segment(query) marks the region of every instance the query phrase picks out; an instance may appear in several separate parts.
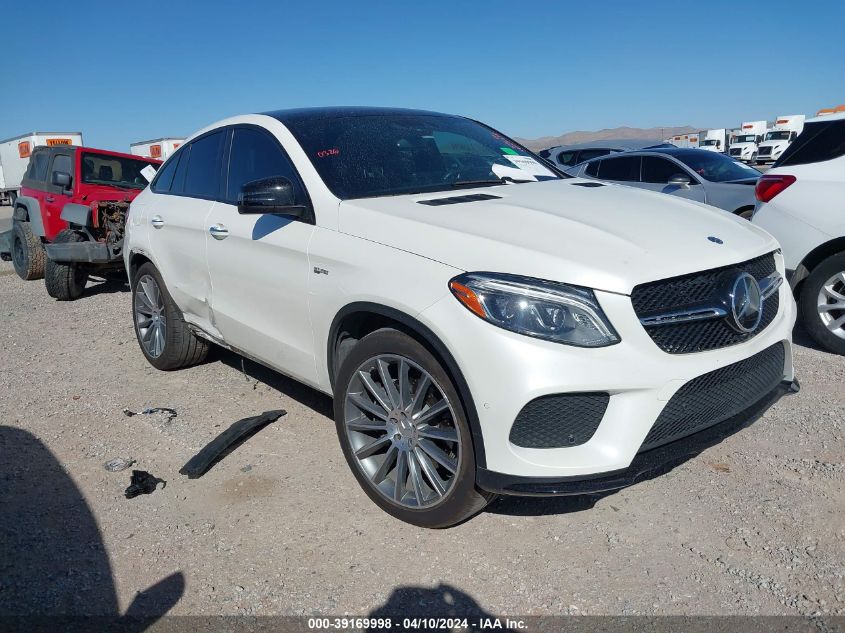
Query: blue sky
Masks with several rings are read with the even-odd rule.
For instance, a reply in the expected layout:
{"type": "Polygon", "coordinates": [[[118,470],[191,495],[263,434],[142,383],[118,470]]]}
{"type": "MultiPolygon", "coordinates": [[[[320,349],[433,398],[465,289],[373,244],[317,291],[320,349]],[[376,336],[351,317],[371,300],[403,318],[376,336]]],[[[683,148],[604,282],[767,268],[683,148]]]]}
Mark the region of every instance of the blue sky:
{"type": "Polygon", "coordinates": [[[823,107],[845,103],[845,40],[841,33],[845,3],[824,1],[800,5],[790,2],[554,2],[356,2],[349,0],[197,2],[188,1],[81,2],[5,2],[3,22],[24,36],[16,47],[7,39],[0,106],[0,139],[33,130],[83,131],[85,144],[126,151],[130,142],[163,136],[182,136],[230,114],[315,105],[391,105],[439,110],[476,117],[511,135],[529,137],[626,125],[640,127],[689,124],[705,127],[737,126],[741,120],[772,119],[779,114],[812,113],[823,107]],[[753,53],[754,46],[765,41],[773,48],[768,54],[753,53]]]}

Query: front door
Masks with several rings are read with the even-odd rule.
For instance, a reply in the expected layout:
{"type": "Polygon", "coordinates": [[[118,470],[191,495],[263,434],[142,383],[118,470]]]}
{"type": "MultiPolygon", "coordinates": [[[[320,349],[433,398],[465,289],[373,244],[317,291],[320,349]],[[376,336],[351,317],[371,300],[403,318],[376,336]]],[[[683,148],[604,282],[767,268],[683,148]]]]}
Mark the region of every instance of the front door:
{"type": "Polygon", "coordinates": [[[666,158],[655,156],[642,156],[642,180],[641,187],[647,189],[701,202],[706,202],[706,197],[704,187],[695,175],[674,161],[666,158]],[[686,186],[668,183],[677,176],[685,176],[691,182],[686,186]]]}
{"type": "Polygon", "coordinates": [[[308,308],[308,246],[315,227],[310,221],[274,214],[239,214],[237,204],[238,195],[245,182],[281,175],[295,184],[298,199],[307,200],[307,195],[295,168],[275,137],[260,127],[239,125],[231,130],[231,145],[225,201],[215,205],[208,216],[206,240],[206,249],[212,288],[211,305],[214,323],[227,344],[295,378],[313,384],[316,380],[313,337],[308,308]]]}
{"type": "Polygon", "coordinates": [[[65,173],[74,178],[74,157],[69,153],[58,153],[53,154],[44,189],[44,196],[42,206],[43,211],[42,215],[44,222],[45,236],[48,241],[53,241],[58,233],[67,227],[67,222],[61,219],[61,214],[63,207],[72,200],[73,181],[68,189],[53,184],[55,173],[65,173]]]}

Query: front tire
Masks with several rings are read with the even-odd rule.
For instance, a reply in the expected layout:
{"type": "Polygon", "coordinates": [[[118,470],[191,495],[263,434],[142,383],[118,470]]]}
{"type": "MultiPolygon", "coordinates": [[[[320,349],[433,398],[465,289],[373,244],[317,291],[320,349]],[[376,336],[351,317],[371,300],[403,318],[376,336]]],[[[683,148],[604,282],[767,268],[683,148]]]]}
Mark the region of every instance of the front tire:
{"type": "Polygon", "coordinates": [[[433,355],[415,339],[394,329],[380,329],[366,336],[350,351],[338,373],[335,390],[334,411],[337,432],[345,458],[359,483],[369,497],[386,512],[403,521],[420,527],[443,528],[460,523],[483,509],[494,495],[475,489],[476,467],[470,428],[458,394],[448,374],[433,355]]]}
{"type": "Polygon", "coordinates": [[[40,279],[44,276],[46,255],[44,248],[39,238],[32,232],[30,223],[16,220],[13,227],[12,244],[12,259],[14,268],[19,277],[24,280],[33,280],[40,279]]]}
{"type": "Polygon", "coordinates": [[[150,262],[139,267],[132,277],[131,284],[133,303],[133,320],[135,333],[142,352],[150,364],[161,370],[171,370],[183,368],[202,362],[207,356],[209,349],[209,343],[195,335],[190,329],[184,319],[181,311],[170,296],[158,271],[150,262]]]}
{"type": "Polygon", "coordinates": [[[845,355],[845,253],[840,253],[829,257],[816,266],[802,285],[799,300],[799,306],[802,322],[809,334],[820,346],[833,353],[845,355]]]}
{"type": "MultiPolygon", "coordinates": [[[[89,275],[81,264],[73,262],[58,262],[48,259],[46,265],[44,278],[47,291],[50,296],[61,301],[71,301],[80,298],[83,294],[89,275]]],[[[64,229],[56,237],[53,243],[75,243],[88,241],[86,236],[69,229],[64,229]]]]}

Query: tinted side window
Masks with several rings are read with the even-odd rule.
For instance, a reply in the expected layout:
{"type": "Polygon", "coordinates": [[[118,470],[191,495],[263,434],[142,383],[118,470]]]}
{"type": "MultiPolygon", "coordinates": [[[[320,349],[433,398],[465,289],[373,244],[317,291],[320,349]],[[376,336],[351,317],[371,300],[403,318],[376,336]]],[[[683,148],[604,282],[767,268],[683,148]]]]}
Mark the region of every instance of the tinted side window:
{"type": "Polygon", "coordinates": [[[221,158],[222,143],[225,135],[222,130],[211,134],[191,143],[183,189],[184,195],[208,198],[216,198],[220,192],[221,158]]]}
{"type": "Polygon", "coordinates": [[[73,172],[71,156],[60,154],[54,157],[50,174],[50,182],[52,182],[53,174],[59,172],[63,172],[72,175],[73,172]]]}
{"type": "Polygon", "coordinates": [[[672,177],[679,174],[687,175],[684,169],[673,162],[667,159],[651,156],[644,156],[642,159],[642,181],[649,183],[667,184],[672,177]]]}
{"type": "Polygon", "coordinates": [[[611,150],[607,149],[590,149],[588,150],[581,150],[578,154],[577,159],[577,163],[584,162],[593,158],[607,155],[611,153],[611,150]]]}
{"type": "Polygon", "coordinates": [[[294,167],[275,139],[268,134],[259,130],[250,128],[235,128],[233,135],[230,157],[226,196],[226,201],[235,204],[243,185],[251,181],[276,176],[282,176],[288,179],[299,189],[299,179],[294,167]]]}
{"type": "Polygon", "coordinates": [[[607,158],[601,162],[601,167],[599,171],[599,178],[603,179],[616,181],[637,182],[640,178],[640,156],[625,156],[623,157],[607,158]]]}
{"type": "Polygon", "coordinates": [[[185,180],[186,173],[191,151],[191,145],[187,145],[182,152],[174,176],[170,191],[172,193],[182,193],[185,180]]]}
{"type": "Polygon", "coordinates": [[[557,162],[562,165],[571,166],[576,164],[575,159],[576,155],[576,151],[563,151],[558,154],[557,158],[557,162]]]}
{"type": "Polygon", "coordinates": [[[597,178],[600,164],[604,161],[594,161],[586,166],[584,173],[597,178]]]}
{"type": "Polygon", "coordinates": [[[28,170],[27,177],[35,180],[45,181],[46,179],[49,155],[46,151],[38,151],[33,154],[30,160],[29,172],[28,170]]]}
{"type": "Polygon", "coordinates": [[[152,191],[159,193],[166,193],[170,191],[176,169],[181,157],[184,152],[180,152],[173,156],[159,169],[158,173],[151,186],[152,191]]]}
{"type": "Polygon", "coordinates": [[[831,121],[823,121],[807,124],[802,133],[787,149],[775,166],[801,165],[826,161],[845,155],[845,119],[831,121]]]}

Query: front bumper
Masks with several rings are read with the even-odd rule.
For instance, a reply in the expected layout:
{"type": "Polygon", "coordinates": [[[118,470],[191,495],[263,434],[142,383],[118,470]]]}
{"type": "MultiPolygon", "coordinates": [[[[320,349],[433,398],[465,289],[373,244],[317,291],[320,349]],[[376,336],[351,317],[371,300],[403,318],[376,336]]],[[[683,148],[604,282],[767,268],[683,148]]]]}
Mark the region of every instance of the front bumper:
{"type": "MultiPolygon", "coordinates": [[[[784,348],[783,381],[793,381],[791,333],[796,317],[795,303],[786,283],[779,288],[780,311],[768,327],[746,342],[722,349],[688,354],[667,354],[657,346],[637,319],[629,296],[603,292],[595,292],[603,310],[623,340],[608,347],[589,349],[566,346],[511,333],[479,320],[449,295],[418,315],[448,348],[458,364],[474,401],[484,448],[477,452],[478,467],[502,476],[540,478],[551,482],[625,471],[633,463],[648,434],[671,398],[688,382],[704,374],[744,360],[782,341],[784,348]],[[510,430],[525,404],[543,396],[602,391],[610,396],[600,424],[590,439],[580,445],[554,448],[528,448],[511,443],[510,430]]],[[[783,275],[782,260],[777,266],[783,275]]]]}
{"type": "Polygon", "coordinates": [[[617,471],[590,476],[578,476],[563,478],[523,477],[505,474],[482,468],[477,471],[476,484],[486,491],[499,494],[525,496],[566,496],[586,494],[597,494],[620,489],[665,473],[743,428],[755,422],[770,407],[785,394],[798,392],[800,388],[798,380],[784,381],[762,399],[744,411],[722,422],[674,442],[637,454],[629,467],[617,471]]]}

